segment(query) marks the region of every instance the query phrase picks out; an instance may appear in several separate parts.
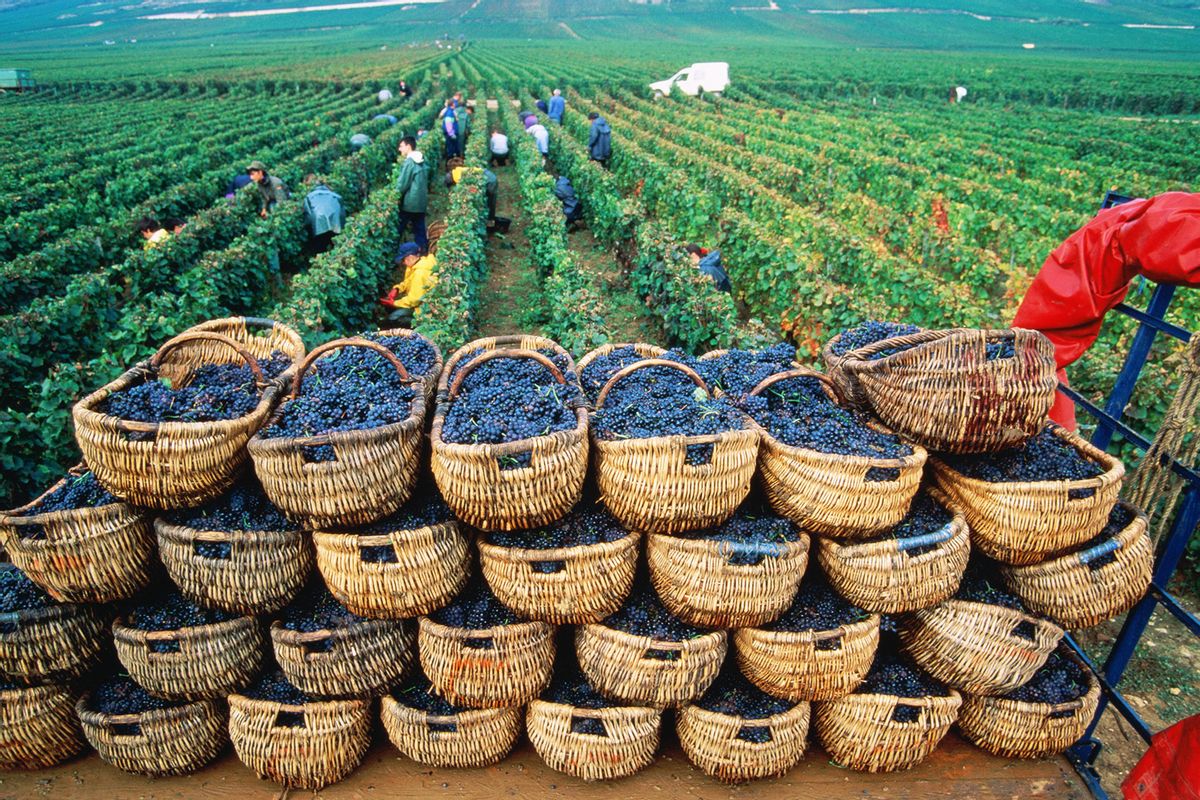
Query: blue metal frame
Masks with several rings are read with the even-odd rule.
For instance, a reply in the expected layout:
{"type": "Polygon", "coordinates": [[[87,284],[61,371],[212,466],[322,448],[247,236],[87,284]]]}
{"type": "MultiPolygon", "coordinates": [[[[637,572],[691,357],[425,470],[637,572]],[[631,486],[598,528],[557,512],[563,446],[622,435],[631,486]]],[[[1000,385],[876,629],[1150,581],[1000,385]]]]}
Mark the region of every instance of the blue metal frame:
{"type": "MultiPolygon", "coordinates": [[[[1150,587],[1144,597],[1129,613],[1104,664],[1100,667],[1083,650],[1074,637],[1068,635],[1065,640],[1096,675],[1102,688],[1100,703],[1095,716],[1081,739],[1066,754],[1097,798],[1109,797],[1101,786],[1095,763],[1103,745],[1094,735],[1103,711],[1111,705],[1148,744],[1154,732],[1128,702],[1118,687],[1154,611],[1160,607],[1170,613],[1194,635],[1200,637],[1200,618],[1186,610],[1166,588],[1185,552],[1188,542],[1200,521],[1200,474],[1173,459],[1171,467],[1185,482],[1181,503],[1169,534],[1160,545],[1150,587]]],[[[1145,453],[1151,442],[1121,421],[1155,339],[1160,332],[1187,343],[1192,333],[1163,320],[1177,287],[1159,284],[1155,289],[1145,310],[1139,310],[1122,303],[1114,309],[1131,317],[1139,323],[1132,345],[1103,409],[1068,387],[1060,385],[1059,390],[1095,419],[1097,427],[1091,441],[1100,449],[1107,449],[1116,434],[1145,453]]],[[[1105,198],[1103,209],[1130,200],[1110,192],[1105,198]]]]}

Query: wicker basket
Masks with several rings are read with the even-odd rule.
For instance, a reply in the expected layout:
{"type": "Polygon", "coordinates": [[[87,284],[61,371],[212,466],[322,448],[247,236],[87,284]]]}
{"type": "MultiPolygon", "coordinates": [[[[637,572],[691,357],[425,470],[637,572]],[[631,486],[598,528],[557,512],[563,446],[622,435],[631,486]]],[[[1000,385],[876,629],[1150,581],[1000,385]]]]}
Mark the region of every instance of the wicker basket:
{"type": "Polygon", "coordinates": [[[371,701],[364,699],[329,700],[292,705],[234,694],[229,697],[229,735],[239,759],[259,776],[293,788],[318,790],[347,776],[360,764],[371,742],[371,701]]]}
{"type": "Polygon", "coordinates": [[[582,405],[576,409],[576,427],[524,440],[495,444],[453,444],[442,440],[442,426],[451,402],[456,398],[463,380],[475,368],[493,358],[527,358],[543,364],[560,384],[567,381],[559,369],[537,350],[546,347],[570,358],[568,353],[551,340],[539,337],[510,336],[480,339],[463,346],[449,358],[441,376],[432,432],[432,471],[440,491],[457,518],[481,530],[519,530],[551,523],[566,514],[580,499],[588,461],[587,411],[582,405]],[[486,351],[470,359],[458,371],[453,382],[449,379],[459,361],[480,347],[486,351]],[[530,465],[505,469],[507,461],[530,453],[530,465]]]}
{"type": "Polygon", "coordinates": [[[808,535],[800,534],[797,540],[782,543],[721,541],[654,534],[648,537],[647,559],[654,588],[672,614],[693,625],[711,628],[733,628],[754,627],[774,620],[787,609],[795,595],[807,567],[810,543],[808,535]],[[762,557],[758,564],[735,564],[732,558],[748,554],[762,557]]]}
{"type": "Polygon", "coordinates": [[[224,697],[245,687],[258,672],[263,660],[265,637],[259,621],[248,615],[223,622],[166,631],[145,631],[130,626],[122,619],[116,620],[111,628],[118,657],[132,679],[153,695],[169,699],[197,700],[224,697]]]}
{"type": "MultiPolygon", "coordinates": [[[[879,458],[825,453],[782,443],[751,419],[762,440],[759,459],[765,491],[774,511],[809,530],[836,537],[865,538],[888,529],[903,520],[920,485],[927,455],[924,448],[913,444],[911,455],[894,458],[879,458]]],[[[808,369],[798,368],[770,376],[753,389],[750,396],[759,394],[777,382],[794,378],[813,378],[819,380],[832,402],[842,400],[830,378],[808,369]]]]}
{"type": "Polygon", "coordinates": [[[858,771],[885,772],[908,769],[920,763],[934,750],[957,718],[962,702],[962,695],[950,689],[949,695],[941,697],[906,698],[879,694],[853,694],[816,704],[815,728],[819,742],[834,762],[858,771]],[[897,721],[897,710],[902,707],[917,708],[916,719],[911,721],[897,721]]]}
{"type": "Polygon", "coordinates": [[[628,596],[633,582],[638,558],[640,534],[633,532],[616,541],[553,549],[535,549],[497,546],[480,537],[478,544],[483,575],[499,601],[522,616],[555,624],[580,624],[598,622],[616,611],[628,596]],[[538,566],[552,563],[555,572],[542,572],[538,566]]]}
{"type": "Polygon", "coordinates": [[[39,687],[0,690],[0,770],[44,769],[66,761],[81,752],[85,745],[78,718],[75,711],[76,694],[68,687],[51,685],[39,687]]]}
{"type": "Polygon", "coordinates": [[[611,707],[599,709],[586,709],[538,699],[529,704],[526,722],[530,741],[540,757],[550,768],[587,781],[608,780],[632,775],[652,763],[659,743],[662,711],[647,707],[611,707]],[[596,719],[604,726],[605,735],[577,732],[572,729],[573,720],[596,719]]]}
{"type": "Polygon", "coordinates": [[[451,520],[431,526],[376,535],[330,532],[315,532],[312,537],[316,547],[317,566],[332,595],[350,611],[365,618],[406,619],[429,613],[447,604],[466,584],[470,570],[470,547],[459,523],[451,520]],[[396,561],[382,562],[365,560],[368,549],[391,546],[396,561]]]}
{"type": "MultiPolygon", "coordinates": [[[[869,542],[845,544],[823,538],[818,541],[818,559],[823,570],[838,593],[855,605],[873,612],[893,614],[933,606],[947,599],[957,591],[970,556],[969,530],[962,512],[951,508],[953,520],[941,529],[922,535],[900,539],[890,538],[869,542]],[[927,551],[911,557],[908,552],[919,547],[934,547],[927,551]]],[[[932,488],[932,495],[945,506],[951,507],[946,498],[932,488]]]]}
{"type": "MultiPolygon", "coordinates": [[[[0,547],[17,567],[52,597],[60,602],[103,603],[131,596],[147,585],[154,552],[154,541],[151,518],[145,511],[122,502],[96,507],[32,514],[26,513],[44,498],[65,484],[65,478],[31,503],[0,515],[0,547]],[[44,534],[44,538],[23,538],[23,533],[32,528],[44,534]]],[[[71,476],[82,476],[87,470],[83,464],[71,469],[71,476]]]]}
{"type": "Polygon", "coordinates": [[[105,714],[87,709],[86,695],[77,702],[76,711],[87,739],[106,763],[127,772],[152,776],[185,775],[195,772],[215,759],[227,743],[226,722],[227,717],[222,704],[215,700],[200,700],[175,707],[121,715],[105,714]]]}
{"type": "MultiPolygon", "coordinates": [[[[247,351],[258,361],[268,360],[277,351],[291,359],[292,363],[285,371],[275,377],[272,381],[282,385],[288,382],[305,355],[305,345],[300,333],[291,327],[270,319],[254,317],[231,317],[211,320],[189,328],[182,333],[216,333],[231,339],[247,351]]],[[[212,341],[200,341],[188,346],[196,351],[194,359],[204,363],[238,363],[239,357],[230,349],[212,341]]],[[[167,369],[171,368],[168,360],[167,369]]]]}
{"type": "Polygon", "coordinates": [[[727,650],[728,634],[723,630],[680,641],[667,641],[631,634],[598,624],[587,624],[576,629],[576,649],[581,670],[597,691],[606,696],[622,702],[659,708],[684,704],[698,698],[708,689],[719,673],[727,650]]]}
{"type": "Polygon", "coordinates": [[[853,691],[865,678],[873,662],[880,636],[880,617],[872,615],[866,619],[826,631],[778,631],[750,628],[734,631],[734,645],[739,668],[749,680],[766,693],[793,701],[827,700],[843,696],[853,691]]]}
{"type": "Polygon", "coordinates": [[[782,776],[803,758],[806,748],[810,717],[810,704],[802,702],[787,711],[762,719],[748,719],[707,710],[695,705],[686,705],[679,710],[676,728],[682,748],[690,761],[710,776],[731,783],[782,776]],[[747,728],[768,728],[769,742],[753,742],[738,737],[747,728]]]}
{"type": "Polygon", "coordinates": [[[337,698],[380,695],[405,678],[412,667],[415,638],[412,626],[407,623],[389,620],[369,620],[346,627],[310,632],[300,632],[287,629],[277,620],[271,624],[270,633],[276,660],[290,683],[309,695],[337,698]]]}
{"type": "Polygon", "coordinates": [[[285,606],[304,585],[313,566],[313,550],[310,536],[299,531],[204,531],[172,524],[159,517],[155,522],[160,556],[172,580],[192,600],[204,606],[242,614],[272,613],[285,606]],[[227,543],[230,547],[228,559],[200,555],[199,546],[204,543],[227,543]]]}
{"type": "Polygon", "coordinates": [[[382,698],[381,719],[389,739],[401,753],[417,762],[440,768],[468,768],[489,766],[502,760],[513,749],[522,727],[522,706],[466,710],[450,716],[438,716],[404,705],[391,696],[382,698]]]}
{"type": "Polygon", "coordinates": [[[388,348],[364,338],[335,339],[313,350],[301,364],[292,381],[290,394],[285,397],[268,426],[277,421],[289,402],[301,394],[303,377],[322,355],[348,347],[360,347],[378,352],[394,366],[404,383],[411,383],[415,394],[408,418],[400,422],[362,430],[341,431],[312,436],[264,437],[261,432],[252,437],[247,446],[265,493],[285,514],[311,528],[341,527],[369,523],[391,514],[409,499],[417,478],[423,441],[426,407],[425,382],[411,379],[403,364],[388,348]],[[314,462],[305,457],[316,446],[331,446],[334,460],[314,462]]]}
{"type": "Polygon", "coordinates": [[[1072,701],[1058,704],[1024,702],[1000,697],[965,695],[957,723],[963,735],[975,745],[1004,758],[1040,758],[1060,753],[1080,739],[1096,713],[1100,695],[1100,687],[1091,670],[1083,669],[1089,685],[1084,695],[1072,701]]]}
{"type": "Polygon", "coordinates": [[[1115,617],[1132,608],[1145,593],[1151,579],[1154,555],[1153,544],[1147,532],[1148,518],[1138,510],[1129,525],[1108,540],[1091,548],[1029,566],[1001,566],[1001,572],[1009,588],[1019,596],[1030,610],[1051,619],[1068,630],[1088,628],[1115,617]],[[1093,569],[1090,564],[1109,555],[1115,560],[1093,569]]]}
{"type": "Polygon", "coordinates": [[[1054,425],[1053,432],[1085,456],[1103,467],[1104,473],[1097,477],[1071,481],[993,482],[967,477],[936,457],[930,459],[936,483],[965,514],[976,546],[990,557],[1006,563],[1022,565],[1039,562],[1078,546],[1098,534],[1105,526],[1117,499],[1125,469],[1118,459],[1096,448],[1076,434],[1054,425]]]}
{"type": "MultiPolygon", "coordinates": [[[[632,347],[637,355],[643,358],[657,358],[667,353],[666,349],[655,345],[644,343],[608,343],[600,346],[590,351],[580,358],[577,365],[580,381],[582,386],[584,369],[592,362],[598,358],[608,355],[618,349],[632,347]]],[[[594,400],[589,395],[589,401],[594,400]]],[[[585,386],[585,395],[588,395],[585,386]]]]}
{"type": "Polygon", "coordinates": [[[31,686],[66,681],[79,677],[91,669],[98,661],[101,649],[106,643],[107,612],[100,606],[61,604],[47,607],[0,614],[0,672],[15,681],[31,686]]]}
{"type": "Polygon", "coordinates": [[[1045,662],[1062,638],[1064,630],[1052,622],[1002,606],[952,599],[931,608],[919,610],[902,619],[900,634],[907,651],[917,663],[934,677],[966,693],[980,695],[1002,695],[1026,683],[1045,662]]]}
{"type": "Polygon", "coordinates": [[[445,626],[427,617],[420,617],[418,635],[420,664],[435,690],[453,704],[481,708],[490,708],[522,705],[536,697],[550,683],[555,655],[554,626],[537,621],[498,626],[484,631],[445,626]]]}
{"type": "MultiPolygon", "coordinates": [[[[674,533],[715,527],[728,519],[748,494],[757,458],[759,434],[752,426],[744,429],[697,436],[675,435],[636,439],[608,440],[593,435],[597,480],[603,503],[625,527],[649,533],[674,533]],[[712,447],[709,463],[693,465],[687,463],[688,448],[712,447]]],[[[649,367],[668,367],[683,372],[699,387],[708,391],[702,378],[692,369],[677,362],[661,359],[646,359],[629,365],[614,373],[597,395],[595,408],[601,408],[613,386],[634,372],[649,367]]]]}
{"type": "Polygon", "coordinates": [[[931,449],[952,452],[989,452],[1013,446],[1036,434],[1045,423],[1057,386],[1054,347],[1042,333],[1026,329],[980,330],[930,330],[886,339],[831,359],[827,367],[840,385],[853,384],[849,397],[853,400],[864,399],[890,429],[931,449]],[[988,361],[986,355],[987,344],[1011,340],[1016,356],[988,361]],[[875,353],[898,347],[909,348],[874,361],[869,358],[875,353]]]}
{"type": "Polygon", "coordinates": [[[209,332],[184,333],[168,341],[147,361],[137,365],[110,383],[80,400],[72,409],[76,438],[85,460],[98,479],[111,492],[133,504],[161,509],[197,506],[222,494],[233,482],[246,457],[246,442],[267,420],[281,390],[279,383],[267,383],[251,353],[226,336],[209,332]],[[98,410],[110,395],[162,376],[172,377],[173,385],[182,385],[194,369],[211,362],[205,361],[208,342],[217,342],[233,350],[249,365],[263,391],[253,412],[235,419],[206,422],[173,422],[151,423],[120,419],[98,410]],[[163,359],[178,348],[181,356],[168,364],[163,359]]]}

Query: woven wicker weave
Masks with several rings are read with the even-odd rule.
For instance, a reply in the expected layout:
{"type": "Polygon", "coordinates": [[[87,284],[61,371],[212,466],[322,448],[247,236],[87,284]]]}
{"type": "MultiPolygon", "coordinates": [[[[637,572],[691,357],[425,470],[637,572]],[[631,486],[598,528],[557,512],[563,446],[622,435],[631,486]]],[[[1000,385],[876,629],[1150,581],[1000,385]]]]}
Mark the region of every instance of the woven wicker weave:
{"type": "Polygon", "coordinates": [[[964,515],[935,489],[930,489],[936,500],[953,512],[953,520],[939,531],[901,539],[887,538],[872,542],[845,544],[823,538],[818,541],[818,559],[823,570],[838,593],[855,605],[873,612],[895,614],[935,605],[952,596],[958,588],[970,556],[969,530],[964,515]],[[908,554],[912,549],[929,546],[935,548],[914,556],[908,554]]]}
{"type": "Polygon", "coordinates": [[[728,635],[726,631],[717,631],[681,641],[664,641],[628,633],[598,624],[587,624],[576,629],[576,650],[581,670],[595,689],[606,696],[627,703],[661,708],[680,705],[699,698],[717,677],[727,651],[728,635]]]}
{"type": "Polygon", "coordinates": [[[632,775],[652,763],[659,743],[661,722],[661,710],[645,707],[611,707],[599,709],[587,709],[535,699],[529,705],[526,724],[530,741],[541,759],[551,768],[586,781],[608,780],[632,775]],[[572,731],[572,721],[577,720],[598,720],[604,727],[604,736],[572,731]]]}
{"type": "Polygon", "coordinates": [[[220,495],[232,484],[247,455],[245,447],[251,436],[266,422],[281,390],[279,383],[266,383],[252,355],[232,340],[217,333],[201,332],[180,335],[166,342],[151,359],[132,368],[110,383],[80,400],[72,409],[77,441],[87,463],[101,483],[114,494],[136,505],[164,509],[198,506],[220,495]],[[162,376],[172,376],[173,386],[185,385],[193,370],[206,363],[207,349],[190,345],[216,341],[234,350],[249,364],[263,391],[253,412],[235,419],[206,422],[173,422],[151,423],[122,420],[99,410],[110,395],[162,376]],[[169,362],[163,360],[175,350],[177,358],[169,362]]]}
{"type": "Polygon", "coordinates": [[[690,761],[710,776],[731,783],[782,776],[803,758],[806,748],[810,717],[810,704],[802,702],[787,711],[761,719],[748,719],[707,710],[695,705],[686,705],[679,709],[676,728],[682,748],[690,761]],[[768,728],[770,739],[765,742],[753,742],[738,737],[744,729],[768,728]]]}
{"type": "Polygon", "coordinates": [[[446,413],[467,373],[493,357],[529,358],[543,363],[560,383],[566,379],[538,349],[550,349],[570,359],[570,355],[552,340],[533,336],[508,336],[478,339],[460,348],[448,358],[439,383],[438,400],[431,433],[433,474],[441,492],[457,518],[481,530],[514,530],[537,527],[555,521],[567,513],[580,499],[588,462],[587,411],[582,405],[575,410],[576,424],[573,429],[501,444],[453,444],[442,440],[442,427],[446,413]],[[508,460],[531,453],[529,467],[504,468],[508,460]],[[453,385],[449,380],[458,362],[477,349],[488,351],[471,358],[457,373],[453,385]]]}
{"type": "Polygon", "coordinates": [[[780,631],[746,628],[734,631],[734,643],[738,665],[744,675],[766,693],[793,701],[826,700],[842,696],[851,692],[863,681],[871,666],[878,646],[880,631],[880,617],[872,614],[867,619],[826,631],[780,631]]]}
{"type": "Polygon", "coordinates": [[[87,739],[106,763],[127,772],[152,776],[185,775],[194,772],[214,760],[224,747],[227,740],[226,725],[227,716],[222,704],[215,700],[196,701],[175,707],[124,715],[105,714],[87,709],[87,695],[77,702],[76,711],[87,739]]]}
{"type": "Polygon", "coordinates": [[[696,538],[685,538],[655,534],[648,537],[647,556],[651,579],[658,594],[672,614],[693,625],[712,628],[737,628],[757,626],[774,620],[787,609],[795,595],[807,567],[809,554],[809,536],[801,534],[796,541],[777,543],[747,543],[696,538]],[[763,556],[757,564],[735,564],[732,558],[747,553],[763,556]]]}
{"type": "MultiPolygon", "coordinates": [[[[624,527],[649,533],[676,533],[713,527],[728,519],[748,494],[757,456],[759,435],[755,428],[747,428],[714,434],[690,436],[676,435],[636,439],[609,440],[593,435],[597,481],[603,502],[624,527]],[[713,447],[708,463],[694,465],[687,463],[688,447],[709,446],[713,447]]],[[[695,371],[680,363],[662,359],[646,359],[626,366],[612,375],[596,397],[596,409],[601,408],[613,386],[638,370],[653,367],[668,367],[683,372],[699,387],[709,391],[703,380],[695,371]]]]}
{"type": "Polygon", "coordinates": [[[483,575],[499,600],[522,616],[555,624],[579,624],[598,622],[616,611],[628,595],[633,582],[638,557],[640,534],[633,532],[616,541],[590,545],[542,550],[493,545],[480,536],[478,544],[483,575]],[[556,571],[543,572],[536,568],[542,564],[553,564],[556,571]]]}
{"type": "MultiPolygon", "coordinates": [[[[927,456],[924,448],[913,444],[911,455],[894,458],[880,458],[826,453],[782,443],[751,419],[751,425],[760,432],[761,444],[759,460],[764,488],[774,511],[809,530],[829,536],[852,538],[864,538],[888,529],[903,519],[920,485],[927,456]]],[[[769,376],[751,391],[752,396],[762,393],[778,382],[794,378],[812,378],[818,380],[831,400],[839,404],[841,398],[830,378],[804,367],[769,376]]]]}
{"type": "Polygon", "coordinates": [[[40,687],[0,690],[0,770],[43,769],[63,762],[77,755],[85,745],[78,718],[75,712],[76,693],[66,686],[49,685],[40,687]]]}
{"type": "MultiPolygon", "coordinates": [[[[0,515],[0,546],[16,566],[52,597],[61,602],[103,603],[131,596],[147,585],[154,552],[154,541],[151,518],[145,511],[122,502],[101,506],[34,514],[26,513],[45,497],[63,486],[68,478],[64,478],[31,503],[0,515]],[[45,538],[23,538],[34,529],[45,538]]],[[[86,467],[80,465],[71,471],[72,477],[86,474],[86,467]]]]}
{"type": "Polygon", "coordinates": [[[192,600],[204,606],[242,614],[272,613],[285,606],[305,583],[313,565],[313,549],[310,536],[299,531],[203,531],[170,523],[159,517],[155,522],[160,556],[172,580],[192,600]],[[230,558],[216,558],[200,555],[196,546],[202,543],[229,543],[230,558]]]}
{"type": "Polygon", "coordinates": [[[406,619],[429,613],[447,604],[466,585],[470,567],[470,548],[459,523],[450,521],[437,525],[376,535],[330,532],[315,532],[312,537],[315,544],[317,565],[330,591],[337,600],[355,614],[371,618],[406,619]],[[395,561],[384,562],[364,560],[364,549],[390,546],[395,554],[395,561]]]}
{"type": "Polygon", "coordinates": [[[1123,464],[1114,457],[1099,450],[1076,434],[1054,425],[1054,433],[1105,470],[1099,477],[1071,481],[993,482],[966,477],[936,457],[930,459],[936,483],[956,505],[963,509],[970,527],[974,544],[990,557],[1010,564],[1031,564],[1064,552],[1085,542],[1103,529],[1116,502],[1125,470],[1123,464]]]}
{"type": "Polygon", "coordinates": [[[1087,628],[1117,616],[1133,607],[1145,593],[1151,579],[1155,549],[1147,532],[1148,518],[1139,511],[1130,523],[1109,540],[1094,547],[1029,566],[1001,566],[1001,572],[1009,588],[1018,595],[1031,610],[1053,620],[1068,630],[1087,628]],[[1095,569],[1089,565],[1110,554],[1114,560],[1095,569]]]}
{"type": "Polygon", "coordinates": [[[907,651],[918,664],[936,678],[963,692],[979,695],[998,695],[1006,693],[1026,683],[1045,662],[1062,638],[1064,630],[1052,622],[997,605],[951,599],[931,608],[918,610],[901,621],[900,634],[907,651]]]}
{"type": "Polygon", "coordinates": [[[850,694],[840,698],[818,703],[815,710],[815,728],[819,742],[834,762],[859,771],[884,772],[908,769],[920,763],[933,751],[957,718],[963,697],[951,689],[948,696],[940,697],[906,698],[879,694],[850,694]],[[900,722],[895,719],[898,707],[919,708],[916,720],[900,722]]]}
{"type": "Polygon", "coordinates": [[[107,612],[102,607],[71,604],[61,604],[42,608],[0,614],[0,673],[21,684],[34,685],[67,681],[83,675],[97,663],[102,646],[106,643],[107,612]]]}
{"type": "Polygon", "coordinates": [[[427,617],[420,617],[419,622],[418,647],[421,666],[436,691],[453,704],[479,708],[489,708],[521,705],[535,698],[550,683],[555,655],[554,626],[537,621],[499,626],[485,630],[473,630],[442,625],[427,617]]]}
{"type": "Polygon", "coordinates": [[[132,679],[152,694],[163,698],[195,700],[224,697],[245,687],[259,671],[264,656],[265,638],[260,622],[255,617],[240,617],[228,621],[167,631],[150,632],[131,627],[121,619],[114,621],[112,631],[118,657],[132,679]]]}
{"type": "Polygon", "coordinates": [[[239,759],[259,776],[293,788],[317,790],[343,779],[360,764],[371,742],[371,702],[363,699],[328,700],[300,705],[288,705],[234,694],[229,697],[229,735],[239,759]]]}
{"type": "Polygon", "coordinates": [[[451,716],[440,717],[405,705],[390,696],[382,698],[381,719],[389,739],[401,753],[417,762],[441,768],[465,768],[489,766],[502,760],[513,748],[522,728],[523,706],[466,710],[451,716]]]}
{"type": "Polygon", "coordinates": [[[826,362],[839,385],[851,384],[849,396],[852,400],[864,399],[890,429],[931,449],[953,452],[989,452],[1013,446],[1037,433],[1044,424],[1057,387],[1053,346],[1043,334],[1030,330],[978,330],[959,329],[924,331],[877,342],[826,362]],[[987,345],[1011,340],[1015,357],[987,360],[987,345]],[[871,361],[872,354],[899,347],[908,349],[871,361]]]}
{"type": "Polygon", "coordinates": [[[302,362],[293,379],[291,390],[267,425],[273,425],[285,411],[288,401],[300,396],[303,377],[321,356],[352,346],[377,351],[393,365],[404,382],[410,382],[415,394],[407,420],[369,429],[340,431],[313,436],[264,437],[260,431],[247,444],[256,474],[270,500],[292,519],[302,521],[307,528],[328,528],[366,524],[393,513],[408,500],[416,482],[423,442],[428,382],[418,378],[411,379],[403,364],[388,348],[364,338],[335,339],[313,350],[302,362]],[[334,460],[312,461],[305,456],[316,446],[329,446],[334,452],[334,460]]]}
{"type": "Polygon", "coordinates": [[[1099,706],[1100,687],[1091,670],[1083,669],[1089,687],[1082,697],[1060,704],[1034,703],[995,697],[965,695],[957,723],[964,736],[979,747],[1004,758],[1040,758],[1061,753],[1081,738],[1099,706]]]}
{"type": "Polygon", "coordinates": [[[276,660],[290,683],[310,695],[332,698],[380,695],[405,678],[412,667],[415,635],[411,624],[392,620],[369,620],[346,627],[310,632],[299,632],[285,629],[279,621],[271,623],[270,632],[276,660]]]}

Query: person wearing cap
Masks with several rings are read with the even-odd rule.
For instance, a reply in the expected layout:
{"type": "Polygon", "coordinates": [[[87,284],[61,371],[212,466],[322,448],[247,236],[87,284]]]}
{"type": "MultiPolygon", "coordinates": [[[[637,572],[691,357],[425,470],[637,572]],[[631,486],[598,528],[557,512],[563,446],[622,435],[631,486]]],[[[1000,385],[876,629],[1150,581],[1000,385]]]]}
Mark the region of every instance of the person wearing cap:
{"type": "Polygon", "coordinates": [[[552,96],[549,101],[547,115],[549,119],[557,124],[561,125],[565,111],[565,98],[562,97],[561,90],[557,89],[553,90],[552,96]]]}
{"type": "Polygon", "coordinates": [[[260,200],[260,216],[266,218],[273,207],[289,199],[290,194],[284,182],[279,178],[268,174],[267,168],[263,162],[257,160],[250,163],[247,169],[247,173],[252,181],[256,184],[260,200]]]}
{"type": "Polygon", "coordinates": [[[400,141],[398,149],[403,161],[396,183],[396,192],[400,199],[400,219],[398,235],[403,237],[411,224],[414,240],[423,253],[428,247],[426,216],[428,205],[428,192],[429,166],[425,161],[423,154],[416,147],[416,140],[410,136],[406,136],[400,141]]]}
{"type": "Polygon", "coordinates": [[[416,310],[425,294],[438,281],[435,272],[437,263],[434,255],[421,255],[422,248],[415,242],[406,242],[399,247],[395,259],[395,264],[404,269],[404,276],[401,282],[394,285],[386,296],[380,299],[381,305],[390,310],[387,319],[388,323],[403,327],[410,327],[416,310]]]}
{"type": "MultiPolygon", "coordinates": [[[[489,223],[496,220],[496,210],[498,186],[497,176],[490,169],[482,169],[485,180],[485,191],[489,223]]],[[[446,173],[444,181],[446,187],[450,188],[456,185],[469,170],[479,170],[479,167],[467,167],[463,165],[460,159],[455,159],[446,165],[452,169],[446,173]]]]}

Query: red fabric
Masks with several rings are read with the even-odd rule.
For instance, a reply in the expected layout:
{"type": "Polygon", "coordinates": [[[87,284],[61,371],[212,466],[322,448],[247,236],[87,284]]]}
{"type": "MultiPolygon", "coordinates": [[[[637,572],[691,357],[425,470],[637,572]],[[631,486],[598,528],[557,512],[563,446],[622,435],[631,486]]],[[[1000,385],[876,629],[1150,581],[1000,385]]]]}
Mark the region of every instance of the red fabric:
{"type": "MultiPolygon", "coordinates": [[[[1130,281],[1139,274],[1158,283],[1200,286],[1200,194],[1174,192],[1126,203],[1100,212],[1096,217],[1069,237],[1047,258],[1019,307],[1012,326],[1038,330],[1047,335],[1055,346],[1057,364],[1060,370],[1078,359],[1096,340],[1105,313],[1125,298],[1130,281]]],[[[1074,405],[1059,396],[1050,417],[1074,428],[1074,405]]]]}
{"type": "Polygon", "coordinates": [[[1150,747],[1122,784],[1122,789],[1125,800],[1200,800],[1200,715],[1194,715],[1153,736],[1150,747]]]}

